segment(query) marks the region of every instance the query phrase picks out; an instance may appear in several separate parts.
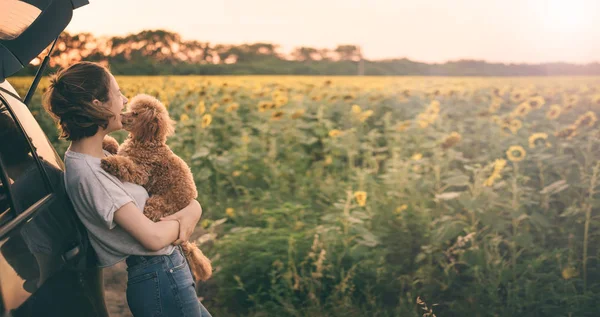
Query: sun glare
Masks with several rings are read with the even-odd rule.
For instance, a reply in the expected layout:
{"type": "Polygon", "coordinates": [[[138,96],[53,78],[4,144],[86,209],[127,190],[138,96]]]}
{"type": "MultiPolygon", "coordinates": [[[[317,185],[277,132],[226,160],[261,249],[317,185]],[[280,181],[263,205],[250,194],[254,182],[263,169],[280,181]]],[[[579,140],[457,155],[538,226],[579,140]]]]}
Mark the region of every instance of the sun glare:
{"type": "Polygon", "coordinates": [[[544,11],[544,24],[546,28],[552,31],[570,33],[580,31],[584,28],[590,17],[590,13],[585,2],[581,1],[548,0],[546,7],[541,10],[544,11]]]}

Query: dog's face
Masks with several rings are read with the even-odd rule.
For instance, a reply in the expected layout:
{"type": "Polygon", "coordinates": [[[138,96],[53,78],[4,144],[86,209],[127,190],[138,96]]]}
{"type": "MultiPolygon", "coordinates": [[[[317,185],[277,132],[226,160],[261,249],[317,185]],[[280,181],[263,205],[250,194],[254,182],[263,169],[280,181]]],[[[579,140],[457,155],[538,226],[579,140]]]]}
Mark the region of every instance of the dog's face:
{"type": "Polygon", "coordinates": [[[143,94],[139,94],[130,101],[127,112],[121,115],[123,127],[126,131],[130,132],[133,138],[143,141],[159,141],[164,142],[166,138],[174,133],[174,126],[175,122],[171,119],[165,106],[158,100],[151,96],[143,94]]]}

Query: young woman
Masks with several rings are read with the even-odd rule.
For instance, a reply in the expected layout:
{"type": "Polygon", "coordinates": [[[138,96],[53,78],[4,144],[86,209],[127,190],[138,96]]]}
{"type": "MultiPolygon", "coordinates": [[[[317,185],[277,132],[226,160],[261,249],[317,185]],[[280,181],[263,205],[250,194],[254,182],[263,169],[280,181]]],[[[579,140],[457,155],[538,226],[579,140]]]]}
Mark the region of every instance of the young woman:
{"type": "Polygon", "coordinates": [[[120,114],[127,101],[113,75],[103,66],[89,62],[80,62],[60,71],[51,78],[50,87],[44,97],[44,107],[57,120],[61,138],[72,141],[65,155],[65,181],[68,194],[79,217],[88,230],[91,243],[98,256],[100,267],[108,267],[126,259],[128,275],[126,296],[130,310],[135,317],[156,316],[211,316],[195,295],[195,285],[190,269],[179,244],[189,238],[201,216],[202,210],[200,205],[195,199],[184,209],[155,223],[145,217],[142,212],[149,193],[144,188],[138,185],[121,181],[103,170],[100,166],[101,158],[111,155],[101,147],[105,134],[122,129],[120,114]]]}

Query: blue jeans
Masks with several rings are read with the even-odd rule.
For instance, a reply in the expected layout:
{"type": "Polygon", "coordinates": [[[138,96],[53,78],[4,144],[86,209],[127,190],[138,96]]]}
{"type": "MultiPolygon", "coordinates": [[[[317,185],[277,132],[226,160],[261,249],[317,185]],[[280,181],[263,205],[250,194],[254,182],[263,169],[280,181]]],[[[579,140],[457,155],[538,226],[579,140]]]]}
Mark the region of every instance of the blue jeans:
{"type": "Polygon", "coordinates": [[[195,285],[189,266],[179,246],[171,255],[147,256],[141,256],[131,255],[126,259],[128,276],[126,295],[128,304],[134,317],[212,317],[196,296],[195,285]]]}

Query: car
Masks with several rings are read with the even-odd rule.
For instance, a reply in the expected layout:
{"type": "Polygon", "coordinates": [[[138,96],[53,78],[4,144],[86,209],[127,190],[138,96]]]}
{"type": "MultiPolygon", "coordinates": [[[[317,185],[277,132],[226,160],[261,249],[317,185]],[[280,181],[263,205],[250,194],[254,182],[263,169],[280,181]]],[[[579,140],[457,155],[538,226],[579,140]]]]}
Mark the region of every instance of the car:
{"type": "Polygon", "coordinates": [[[0,316],[109,316],[104,299],[102,271],[96,265],[96,254],[90,245],[86,230],[77,216],[65,190],[63,162],[27,106],[43,73],[49,57],[44,60],[26,96],[22,99],[6,77],[15,74],[59,37],[70,21],[75,9],[88,4],[88,0],[10,0],[0,2],[0,316]]]}

